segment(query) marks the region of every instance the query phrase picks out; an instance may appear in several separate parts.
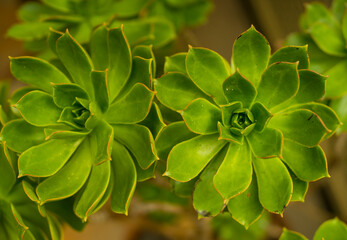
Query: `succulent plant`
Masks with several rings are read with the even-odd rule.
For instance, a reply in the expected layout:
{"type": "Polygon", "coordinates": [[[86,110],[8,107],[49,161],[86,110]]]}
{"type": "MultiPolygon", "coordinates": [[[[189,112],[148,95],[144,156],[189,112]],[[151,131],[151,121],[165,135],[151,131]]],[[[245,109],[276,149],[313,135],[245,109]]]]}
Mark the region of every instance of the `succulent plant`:
{"type": "Polygon", "coordinates": [[[71,34],[80,44],[89,43],[91,34],[94,28],[104,23],[109,23],[111,28],[118,27],[123,23],[125,26],[125,32],[130,44],[151,44],[155,47],[160,47],[172,41],[176,36],[176,31],[178,31],[184,26],[190,26],[198,24],[204,21],[212,5],[210,0],[192,0],[188,1],[164,0],[166,1],[158,0],[153,1],[145,0],[69,0],[41,0],[41,2],[29,2],[23,5],[19,11],[19,17],[22,22],[15,25],[8,30],[8,36],[20,40],[25,41],[26,49],[34,51],[41,51],[46,50],[46,39],[49,33],[49,27],[62,31],[68,28],[71,34]]]}
{"type": "Polygon", "coordinates": [[[102,25],[94,32],[91,42],[91,58],[87,53],[67,32],[63,34],[55,31],[56,41],[50,40],[51,45],[58,58],[55,62],[59,69],[47,61],[32,57],[21,57],[11,58],[11,72],[18,80],[31,85],[14,93],[11,102],[22,118],[8,122],[2,130],[0,138],[10,149],[20,155],[18,161],[19,177],[29,176],[30,181],[24,180],[28,189],[27,194],[40,205],[49,202],[74,197],[74,213],[84,220],[103,205],[111,194],[111,206],[114,212],[127,214],[129,204],[137,182],[153,176],[153,171],[157,158],[152,135],[146,122],[154,122],[145,118],[151,110],[149,117],[156,114],[155,104],[151,108],[154,92],[150,90],[151,80],[154,69],[151,47],[138,45],[132,52],[121,28],[109,29],[102,25]]]}
{"type": "MultiPolygon", "coordinates": [[[[22,185],[22,181],[17,179],[16,175],[18,174],[17,163],[17,158],[16,154],[8,149],[5,142],[0,144],[0,172],[2,179],[0,182],[0,220],[2,224],[0,224],[0,239],[59,239],[61,234],[60,224],[56,217],[52,215],[47,215],[45,209],[39,209],[35,203],[31,201],[25,193],[22,185]]],[[[0,82],[0,91],[1,95],[0,104],[0,131],[9,119],[3,108],[3,106],[7,107],[6,100],[8,84],[4,82],[0,82]]]]}
{"type": "MultiPolygon", "coordinates": [[[[336,218],[325,221],[322,225],[321,223],[320,227],[317,230],[313,238],[313,240],[332,240],[336,239],[345,240],[347,239],[347,227],[345,223],[336,218]]],[[[296,232],[285,229],[284,229],[282,234],[279,240],[307,240],[307,238],[301,234],[296,232]]]]}
{"type": "Polygon", "coordinates": [[[322,73],[329,76],[327,81],[325,98],[327,99],[327,104],[333,108],[339,116],[343,124],[338,131],[347,131],[347,50],[346,46],[347,40],[347,27],[346,0],[334,0],[330,10],[321,3],[316,2],[305,5],[306,9],[305,13],[301,17],[300,24],[301,32],[291,34],[287,40],[287,44],[303,45],[308,44],[308,50],[310,57],[311,69],[322,73]]]}
{"type": "Polygon", "coordinates": [[[282,48],[271,55],[268,41],[253,27],[240,35],[234,44],[231,68],[225,59],[215,52],[204,48],[190,47],[188,53],[180,53],[167,58],[165,65],[165,74],[154,82],[157,99],[164,105],[181,114],[183,121],[172,122],[160,132],[155,141],[159,158],[168,160],[165,174],[174,180],[173,187],[178,194],[187,195],[193,190],[193,205],[201,217],[218,215],[227,206],[234,219],[247,227],[259,218],[264,209],[274,213],[281,214],[290,201],[303,201],[309,182],[328,176],[326,157],[318,143],[334,134],[340,123],[333,110],[322,104],[313,102],[324,95],[326,77],[308,69],[309,63],[307,47],[291,46],[282,48]]]}

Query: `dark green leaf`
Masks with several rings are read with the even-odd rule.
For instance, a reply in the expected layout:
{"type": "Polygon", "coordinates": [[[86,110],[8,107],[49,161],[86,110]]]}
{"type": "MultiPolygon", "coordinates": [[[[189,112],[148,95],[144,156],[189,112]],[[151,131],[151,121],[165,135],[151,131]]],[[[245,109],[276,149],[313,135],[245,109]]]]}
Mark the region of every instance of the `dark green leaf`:
{"type": "Polygon", "coordinates": [[[132,158],[127,149],[121,144],[114,140],[112,154],[112,164],[114,175],[114,182],[112,194],[111,199],[111,207],[114,212],[123,214],[127,215],[130,202],[135,189],[137,177],[135,166],[132,158]]]}
{"type": "Polygon", "coordinates": [[[264,130],[266,127],[269,121],[273,115],[269,111],[262,103],[257,102],[253,104],[251,108],[251,111],[254,117],[256,125],[255,124],[255,129],[260,132],[264,130]]]}
{"type": "Polygon", "coordinates": [[[71,106],[76,102],[76,97],[79,98],[88,99],[88,95],[79,85],[68,83],[70,84],[54,84],[53,87],[53,98],[54,102],[58,107],[63,108],[71,106]]]}
{"type": "Polygon", "coordinates": [[[97,104],[99,108],[103,113],[106,112],[109,106],[109,99],[107,81],[107,71],[93,71],[91,74],[95,97],[94,97],[97,104]]]}
{"type": "Polygon", "coordinates": [[[224,140],[231,141],[236,143],[243,144],[243,141],[244,137],[241,133],[240,131],[240,134],[232,134],[230,130],[230,127],[225,127],[222,123],[218,122],[219,137],[218,140],[224,140]]]}
{"type": "Polygon", "coordinates": [[[146,169],[150,167],[158,158],[156,152],[154,144],[154,140],[148,128],[144,126],[135,124],[128,124],[130,125],[124,124],[117,124],[112,126],[114,129],[115,136],[114,136],[116,140],[126,146],[129,150],[135,157],[137,161],[142,169],[146,169]]]}
{"type": "Polygon", "coordinates": [[[89,135],[90,140],[92,144],[90,148],[92,153],[93,161],[94,164],[99,164],[106,161],[111,160],[112,145],[114,136],[113,128],[105,121],[99,121],[92,131],[89,135]]]}
{"type": "MultiPolygon", "coordinates": [[[[151,71],[153,76],[156,77],[156,60],[153,52],[152,45],[149,46],[145,45],[138,45],[134,47],[133,52],[133,56],[135,57],[137,56],[148,60],[151,59],[152,61],[152,71],[151,71]]],[[[134,67],[133,68],[134,70],[134,67]]]]}
{"type": "Polygon", "coordinates": [[[242,109],[242,103],[238,101],[239,102],[233,102],[225,105],[221,105],[220,107],[222,112],[222,121],[223,125],[227,127],[231,127],[231,122],[232,114],[237,110],[242,109]]]}

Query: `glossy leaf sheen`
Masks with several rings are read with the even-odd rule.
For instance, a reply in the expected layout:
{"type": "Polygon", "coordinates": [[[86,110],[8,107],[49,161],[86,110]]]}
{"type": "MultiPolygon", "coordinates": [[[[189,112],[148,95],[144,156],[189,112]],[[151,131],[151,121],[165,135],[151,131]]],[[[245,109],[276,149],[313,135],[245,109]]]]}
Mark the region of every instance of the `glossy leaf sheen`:
{"type": "Polygon", "coordinates": [[[211,160],[222,148],[227,142],[223,140],[217,140],[218,135],[214,134],[212,135],[201,135],[188,140],[176,145],[171,151],[168,158],[167,169],[166,175],[176,180],[180,181],[185,182],[190,180],[199,174],[203,169],[211,160]]]}
{"type": "Polygon", "coordinates": [[[274,158],[264,159],[254,158],[253,161],[256,175],[258,183],[259,195],[259,199],[263,207],[269,211],[272,212],[281,214],[289,202],[290,201],[293,188],[293,184],[289,173],[286,167],[279,158],[274,158]]]}

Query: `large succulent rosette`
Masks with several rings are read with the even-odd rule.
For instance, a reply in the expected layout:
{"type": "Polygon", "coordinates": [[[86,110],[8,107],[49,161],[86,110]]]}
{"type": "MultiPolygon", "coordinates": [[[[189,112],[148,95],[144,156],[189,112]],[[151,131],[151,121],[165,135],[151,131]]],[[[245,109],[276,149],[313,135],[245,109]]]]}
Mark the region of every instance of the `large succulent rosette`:
{"type": "Polygon", "coordinates": [[[223,211],[226,206],[234,218],[247,227],[260,217],[264,209],[274,213],[281,214],[290,201],[303,201],[309,182],[328,176],[326,159],[319,143],[333,134],[340,123],[335,113],[328,107],[322,104],[313,102],[324,95],[326,77],[308,69],[309,63],[306,47],[292,46],[281,48],[271,56],[269,43],[253,26],[235,41],[231,66],[218,54],[208,49],[190,47],[188,53],[180,53],[166,59],[165,75],[154,81],[158,100],[164,105],[181,114],[183,121],[174,122],[163,129],[155,140],[159,157],[168,161],[165,175],[175,180],[173,184],[174,190],[179,194],[188,195],[193,188],[193,205],[201,216],[214,216],[223,211]]]}
{"type": "MultiPolygon", "coordinates": [[[[71,34],[76,40],[82,44],[89,43],[91,34],[94,28],[104,23],[108,23],[113,28],[124,24],[126,35],[130,44],[151,44],[155,47],[160,47],[170,42],[176,38],[176,32],[185,26],[192,26],[204,22],[211,8],[212,4],[210,0],[191,0],[187,1],[167,0],[99,0],[41,0],[41,2],[30,2],[23,4],[18,13],[21,23],[15,24],[8,32],[8,36],[25,42],[26,49],[33,51],[44,51],[47,49],[45,42],[48,35],[50,27],[62,31],[68,28],[71,34]]],[[[49,56],[46,50],[44,57],[49,56]]]]}
{"type": "Polygon", "coordinates": [[[287,40],[287,44],[303,45],[308,44],[308,49],[310,57],[311,69],[319,72],[325,75],[329,76],[326,86],[326,92],[325,96],[327,105],[331,106],[336,112],[343,123],[339,131],[347,131],[347,50],[346,46],[347,40],[347,25],[346,0],[334,0],[330,9],[328,9],[321,3],[316,2],[305,5],[306,9],[300,20],[301,33],[292,33],[287,40]]]}
{"type": "Polygon", "coordinates": [[[153,171],[157,158],[150,130],[152,121],[146,117],[156,116],[156,106],[151,107],[154,92],[150,90],[152,74],[155,70],[151,48],[147,46],[138,46],[132,52],[121,28],[109,29],[103,25],[94,31],[90,47],[91,57],[68,33],[52,32],[57,41],[50,40],[50,45],[58,57],[50,63],[38,58],[28,57],[11,58],[11,71],[18,80],[31,85],[14,93],[11,102],[22,118],[7,122],[1,133],[0,140],[19,155],[18,163],[19,177],[25,177],[27,195],[40,205],[50,202],[72,197],[74,202],[74,213],[83,220],[96,211],[111,197],[111,206],[114,212],[127,214],[129,204],[137,182],[153,176],[153,171]]]}

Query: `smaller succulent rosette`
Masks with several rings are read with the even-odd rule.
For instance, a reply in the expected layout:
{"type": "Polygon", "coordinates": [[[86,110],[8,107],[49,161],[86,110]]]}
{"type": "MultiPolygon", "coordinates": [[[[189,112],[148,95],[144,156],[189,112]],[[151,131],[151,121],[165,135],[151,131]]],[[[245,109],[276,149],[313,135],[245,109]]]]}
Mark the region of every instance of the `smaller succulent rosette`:
{"type": "Polygon", "coordinates": [[[343,124],[338,131],[343,132],[347,131],[347,49],[346,45],[347,41],[347,23],[346,0],[334,0],[329,10],[324,4],[316,2],[309,3],[305,5],[305,10],[300,19],[300,32],[289,35],[287,39],[287,44],[303,45],[308,44],[308,50],[310,57],[311,69],[319,72],[325,75],[329,76],[327,80],[325,97],[327,105],[331,106],[336,112],[340,118],[343,124]]]}
{"type": "MultiPolygon", "coordinates": [[[[346,240],[347,238],[347,225],[343,222],[337,218],[335,218],[326,221],[320,225],[314,235],[313,240],[320,240],[324,239],[327,240],[332,239],[330,240],[337,239],[346,240]]],[[[308,240],[308,238],[307,238],[301,234],[284,228],[283,232],[279,239],[280,240],[308,240]]]]}
{"type": "Polygon", "coordinates": [[[47,50],[46,41],[49,32],[49,28],[53,28],[62,31],[68,28],[72,36],[81,44],[89,44],[91,35],[94,28],[104,23],[108,23],[111,28],[125,26],[125,33],[130,44],[151,44],[155,47],[161,47],[174,40],[177,36],[177,32],[184,27],[194,26],[203,23],[206,19],[212,7],[211,0],[191,0],[187,1],[167,0],[92,0],[42,0],[39,2],[34,2],[30,1],[24,4],[17,13],[21,22],[11,27],[7,34],[8,36],[25,42],[25,48],[32,51],[40,51],[44,57],[51,56],[47,50]]]}
{"type": "Polygon", "coordinates": [[[93,34],[90,48],[91,56],[72,38],[68,31],[63,33],[53,31],[49,43],[58,57],[50,62],[35,57],[25,57],[11,58],[11,71],[18,80],[31,85],[15,92],[11,99],[14,109],[22,118],[8,122],[2,130],[0,138],[9,148],[20,155],[18,161],[19,177],[25,177],[28,195],[40,205],[50,202],[72,197],[74,201],[74,211],[77,216],[84,220],[103,205],[111,197],[111,207],[115,212],[127,214],[129,204],[137,182],[152,177],[157,158],[151,131],[151,116],[156,116],[156,106],[151,104],[155,93],[151,90],[151,75],[155,73],[154,59],[150,46],[138,46],[132,52],[121,28],[109,29],[102,25],[93,34]]]}
{"type": "Polygon", "coordinates": [[[165,175],[175,180],[173,187],[178,194],[187,195],[193,190],[193,205],[201,216],[214,216],[220,213],[226,206],[236,220],[247,227],[260,217],[264,209],[274,213],[281,214],[290,201],[303,201],[308,187],[308,182],[328,176],[326,157],[318,144],[333,134],[340,124],[339,120],[333,110],[322,104],[313,102],[324,95],[326,77],[308,69],[309,65],[307,46],[301,47],[292,46],[281,48],[271,56],[269,42],[253,26],[236,39],[233,48],[232,65],[215,52],[207,49],[190,47],[188,53],[180,53],[167,58],[165,66],[165,74],[154,82],[158,100],[164,105],[181,114],[183,121],[174,122],[163,129],[155,140],[159,157],[168,161],[165,175]]]}
{"type": "MultiPolygon", "coordinates": [[[[37,207],[37,205],[26,195],[22,186],[23,182],[17,179],[18,172],[17,165],[18,158],[15,153],[11,151],[7,148],[6,143],[0,143],[0,173],[1,177],[0,186],[0,222],[2,223],[0,226],[0,239],[61,239],[61,229],[60,224],[56,217],[37,207]]],[[[0,91],[1,95],[0,104],[0,131],[9,119],[9,117],[6,113],[8,109],[6,101],[7,92],[8,88],[8,84],[4,82],[0,82],[0,91]]]]}

